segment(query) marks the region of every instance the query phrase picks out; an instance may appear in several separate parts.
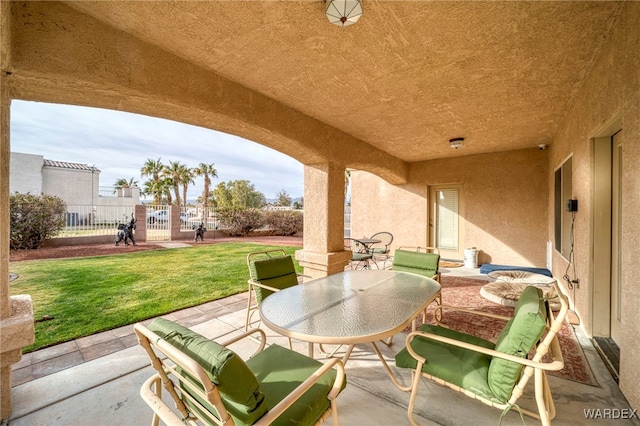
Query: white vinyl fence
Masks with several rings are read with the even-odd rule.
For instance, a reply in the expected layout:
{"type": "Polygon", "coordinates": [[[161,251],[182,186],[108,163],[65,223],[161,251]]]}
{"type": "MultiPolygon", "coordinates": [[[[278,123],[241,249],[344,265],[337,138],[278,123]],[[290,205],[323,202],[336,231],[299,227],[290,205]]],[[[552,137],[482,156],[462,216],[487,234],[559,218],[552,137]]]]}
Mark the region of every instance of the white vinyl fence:
{"type": "Polygon", "coordinates": [[[66,226],[62,232],[56,237],[68,237],[89,236],[108,235],[115,234],[119,223],[127,224],[130,221],[134,212],[134,206],[106,206],[68,205],[65,215],[66,219],[66,226]]]}

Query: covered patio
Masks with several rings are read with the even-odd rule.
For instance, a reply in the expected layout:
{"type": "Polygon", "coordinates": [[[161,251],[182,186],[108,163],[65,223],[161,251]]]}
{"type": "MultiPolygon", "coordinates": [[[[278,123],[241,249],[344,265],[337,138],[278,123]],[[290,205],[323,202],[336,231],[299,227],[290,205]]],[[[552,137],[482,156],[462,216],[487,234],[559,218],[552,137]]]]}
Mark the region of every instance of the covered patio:
{"type": "MultiPolygon", "coordinates": [[[[15,402],[14,411],[8,422],[11,426],[44,424],[71,425],[86,423],[90,418],[93,425],[133,424],[142,425],[151,423],[152,410],[143,402],[138,393],[143,382],[154,373],[141,346],[136,344],[131,326],[120,329],[82,339],[78,344],[86,349],[87,358],[92,359],[69,368],[57,370],[54,364],[71,355],[68,345],[48,348],[28,355],[29,359],[19,364],[15,380],[24,382],[13,388],[15,402]],[[48,367],[52,373],[27,381],[19,368],[25,369],[30,362],[40,370],[48,367]],[[116,351],[109,349],[122,342],[126,347],[116,351]],[[105,354],[99,355],[100,347],[105,354]]],[[[346,425],[408,424],[406,411],[409,395],[395,388],[372,350],[366,345],[358,345],[346,367],[348,386],[338,398],[339,423],[346,425]]],[[[587,422],[594,425],[610,424],[613,414],[603,414],[603,408],[614,407],[621,413],[633,412],[609,372],[589,341],[583,334],[579,338],[598,386],[593,386],[561,378],[549,376],[558,412],[553,425],[573,425],[587,422]]],[[[458,393],[423,379],[417,405],[418,409],[416,419],[421,425],[452,424],[497,425],[500,411],[471,400],[458,393]]],[[[165,316],[207,337],[218,340],[225,339],[243,331],[246,305],[246,292],[165,316]]],[[[393,365],[394,354],[404,346],[404,333],[395,337],[393,347],[381,346],[385,358],[393,365]]],[[[477,269],[454,268],[445,273],[463,277],[482,278],[477,269]]],[[[285,338],[265,328],[269,342],[287,347],[285,338]]],[[[522,425],[518,412],[512,411],[504,418],[503,425],[522,425]]],[[[410,379],[410,373],[393,367],[393,371],[407,384],[410,379]]],[[[638,419],[621,418],[615,423],[633,425],[640,424],[638,419]]],[[[294,350],[306,354],[307,344],[298,341],[294,343],[294,350]]],[[[522,405],[531,407],[534,403],[530,388],[522,405]]],[[[247,354],[254,348],[243,344],[238,353],[247,354]]],[[[526,418],[526,423],[535,423],[534,419],[526,418]]],[[[330,419],[323,424],[331,425],[330,419]]]]}
{"type": "MultiPolygon", "coordinates": [[[[357,24],[344,29],[327,22],[324,1],[256,1],[111,2],[107,1],[0,1],[0,199],[5,207],[9,198],[10,108],[14,99],[108,108],[164,118],[235,134],[285,153],[304,164],[304,248],[295,254],[308,276],[321,277],[341,271],[352,255],[344,249],[345,169],[351,170],[351,236],[363,236],[386,230],[395,236],[392,247],[437,245],[441,227],[436,208],[443,193],[455,192],[455,232],[448,233],[447,256],[460,261],[464,248],[478,247],[480,263],[545,267],[557,278],[571,302],[589,354],[591,337],[609,338],[620,351],[619,385],[601,375],[607,395],[561,386],[555,403],[572,405],[596,399],[617,410],[626,398],[632,408],[640,408],[639,351],[640,298],[638,253],[640,174],[635,166],[640,160],[640,2],[585,1],[581,2],[494,1],[490,2],[411,1],[363,1],[364,15],[357,24]]],[[[9,208],[0,210],[0,347],[2,394],[0,418],[10,417],[13,407],[32,404],[26,394],[49,395],[52,383],[37,380],[10,390],[12,365],[21,361],[21,348],[29,344],[33,334],[29,296],[11,296],[9,282],[9,208]]],[[[113,391],[114,414],[124,401],[110,384],[142,376],[143,364],[88,385],[55,374],[49,380],[69,384],[70,395],[94,397],[83,416],[93,420],[106,416],[104,402],[113,391]]],[[[352,386],[357,416],[371,414],[366,385],[352,386]]],[[[428,418],[437,423],[467,423],[454,397],[447,399],[453,420],[428,418]]],[[[583,411],[559,409],[559,416],[570,415],[572,424],[584,418],[583,411]]],[[[397,401],[385,391],[374,391],[383,401],[397,401]]],[[[488,419],[480,407],[473,424],[488,419]]],[[[210,326],[210,336],[229,331],[210,326]]],[[[354,379],[360,372],[355,362],[350,366],[354,379]]],[[[136,358],[136,347],[121,353],[136,358]]],[[[128,391],[137,393],[135,378],[128,391]]],[[[87,364],[98,370],[99,360],[87,364]]],[[[20,408],[24,420],[30,409],[20,408]]]]}

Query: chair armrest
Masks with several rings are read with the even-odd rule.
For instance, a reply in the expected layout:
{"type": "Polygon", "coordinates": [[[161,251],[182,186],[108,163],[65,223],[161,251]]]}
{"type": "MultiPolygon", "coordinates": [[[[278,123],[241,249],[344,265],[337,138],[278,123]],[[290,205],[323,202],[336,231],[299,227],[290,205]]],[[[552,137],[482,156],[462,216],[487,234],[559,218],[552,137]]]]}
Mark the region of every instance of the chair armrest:
{"type": "Polygon", "coordinates": [[[488,312],[478,310],[469,308],[458,307],[449,305],[441,305],[436,308],[436,310],[450,310],[463,312],[481,316],[493,318],[502,320],[507,321],[511,320],[512,317],[502,316],[504,315],[499,315],[488,312]]]}
{"type": "Polygon", "coordinates": [[[257,328],[255,329],[250,329],[240,334],[220,343],[220,345],[227,347],[227,346],[235,343],[254,334],[260,334],[259,343],[258,349],[254,353],[249,356],[252,357],[263,350],[266,344],[266,333],[261,329],[257,328]]]}
{"type": "Polygon", "coordinates": [[[162,380],[159,374],[156,373],[144,382],[140,390],[140,396],[160,419],[166,426],[184,426],[186,422],[183,420],[182,416],[178,416],[156,393],[162,389],[162,380]],[[156,391],[152,390],[152,387],[155,387],[156,391]]]}
{"type": "Polygon", "coordinates": [[[260,283],[260,282],[249,279],[248,282],[251,285],[259,287],[275,292],[281,291],[281,289],[273,287],[260,283]]]}
{"type": "Polygon", "coordinates": [[[330,371],[334,366],[337,367],[337,376],[331,390],[328,395],[328,399],[332,400],[336,398],[340,392],[343,384],[345,375],[344,370],[344,366],[341,360],[337,359],[331,359],[320,367],[308,378],[299,385],[287,396],[279,403],[268,411],[255,425],[264,426],[272,424],[279,416],[316,383],[319,379],[330,371]]]}
{"type": "Polygon", "coordinates": [[[406,339],[406,346],[408,351],[412,357],[418,360],[419,364],[424,364],[428,362],[426,358],[415,352],[411,345],[412,340],[418,336],[448,344],[488,355],[492,357],[500,358],[537,369],[556,371],[562,369],[564,365],[561,353],[556,353],[553,350],[553,361],[548,363],[532,361],[526,358],[521,358],[491,349],[460,341],[450,338],[420,331],[416,331],[409,334],[406,339]]]}

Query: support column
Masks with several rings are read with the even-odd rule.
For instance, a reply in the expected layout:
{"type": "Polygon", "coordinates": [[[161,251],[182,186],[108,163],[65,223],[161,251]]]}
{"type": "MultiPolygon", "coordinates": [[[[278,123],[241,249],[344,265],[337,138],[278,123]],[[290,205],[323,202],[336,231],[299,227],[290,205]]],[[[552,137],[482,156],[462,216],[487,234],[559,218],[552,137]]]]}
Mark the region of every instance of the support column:
{"type": "Polygon", "coordinates": [[[1,62],[0,67],[0,228],[0,421],[8,418],[12,411],[11,384],[11,377],[12,365],[20,361],[22,357],[22,347],[32,344],[35,336],[34,329],[34,321],[31,297],[27,295],[10,296],[9,264],[10,218],[9,198],[10,192],[9,180],[10,166],[9,113],[11,100],[9,79],[11,78],[10,13],[10,2],[0,2],[0,51],[1,62]]]}
{"type": "Polygon", "coordinates": [[[345,170],[344,166],[334,163],[323,163],[305,166],[304,171],[304,246],[302,250],[296,252],[296,258],[304,269],[304,274],[315,278],[329,275],[343,271],[345,266],[351,258],[351,253],[344,250],[344,210],[345,170]]]}

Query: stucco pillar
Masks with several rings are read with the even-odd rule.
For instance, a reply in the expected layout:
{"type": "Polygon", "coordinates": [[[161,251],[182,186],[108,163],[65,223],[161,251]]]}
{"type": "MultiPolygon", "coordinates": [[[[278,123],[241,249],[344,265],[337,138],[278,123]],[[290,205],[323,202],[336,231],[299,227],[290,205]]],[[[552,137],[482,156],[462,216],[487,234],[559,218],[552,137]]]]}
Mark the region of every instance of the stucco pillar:
{"type": "Polygon", "coordinates": [[[147,207],[144,205],[136,204],[134,208],[134,215],[136,222],[136,228],[134,232],[134,237],[137,243],[141,243],[146,242],[147,236],[147,224],[146,217],[147,207]]]}
{"type": "Polygon", "coordinates": [[[313,277],[321,277],[343,271],[345,266],[351,257],[351,253],[344,251],[344,211],[345,167],[334,163],[323,163],[321,164],[307,165],[304,169],[304,246],[302,250],[296,252],[296,258],[304,269],[304,274],[313,277]]]}
{"type": "Polygon", "coordinates": [[[27,295],[21,295],[10,297],[9,262],[10,219],[9,204],[10,143],[9,138],[9,122],[10,94],[9,80],[11,76],[10,59],[10,36],[9,2],[0,2],[0,24],[1,32],[0,55],[1,59],[0,80],[0,202],[1,206],[0,213],[0,420],[8,418],[12,410],[11,387],[11,375],[12,365],[20,361],[22,354],[22,347],[34,342],[34,323],[31,297],[27,295]]]}

